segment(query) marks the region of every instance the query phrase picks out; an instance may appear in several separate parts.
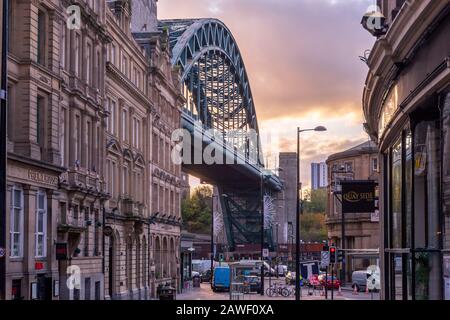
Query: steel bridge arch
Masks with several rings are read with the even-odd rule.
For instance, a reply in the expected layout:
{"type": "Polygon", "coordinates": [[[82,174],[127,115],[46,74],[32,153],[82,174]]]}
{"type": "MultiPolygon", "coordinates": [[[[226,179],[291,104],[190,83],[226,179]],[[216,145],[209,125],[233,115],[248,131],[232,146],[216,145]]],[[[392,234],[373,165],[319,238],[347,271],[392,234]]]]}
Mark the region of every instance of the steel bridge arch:
{"type": "MultiPolygon", "coordinates": [[[[196,132],[191,124],[200,122],[203,129],[215,129],[223,134],[223,142],[230,138],[227,130],[239,130],[244,133],[252,129],[257,133],[257,140],[253,144],[244,139],[232,139],[234,148],[239,151],[244,142],[247,146],[243,155],[246,162],[242,170],[248,172],[251,177],[251,185],[245,191],[241,188],[237,190],[235,185],[217,184],[220,197],[220,201],[224,216],[224,226],[226,230],[228,245],[233,249],[237,243],[259,243],[261,235],[261,194],[276,192],[282,189],[282,183],[274,173],[266,176],[261,149],[261,144],[257,119],[250,83],[242,56],[236,41],[231,32],[224,23],[217,19],[205,18],[207,19],[188,19],[162,20],[158,21],[160,30],[167,34],[172,56],[171,63],[181,69],[182,90],[186,100],[186,104],[183,109],[182,118],[183,127],[189,128],[192,134],[196,132]],[[250,148],[258,154],[257,164],[249,161],[250,148]],[[197,109],[194,114],[193,107],[197,109]]],[[[265,243],[269,246],[274,245],[270,230],[266,229],[264,233],[265,243]]],[[[228,149],[233,157],[237,151],[228,149]]],[[[213,139],[206,142],[217,141],[213,139]]]]}
{"type": "MultiPolygon", "coordinates": [[[[221,55],[228,66],[233,78],[233,88],[235,85],[239,92],[233,92],[233,100],[238,99],[238,104],[232,111],[225,115],[226,119],[230,119],[238,115],[241,110],[245,110],[245,122],[241,122],[240,125],[246,125],[250,128],[259,131],[250,84],[243,59],[237,44],[231,32],[225,24],[217,19],[199,19],[163,20],[159,21],[160,28],[168,32],[170,45],[172,52],[172,65],[177,66],[181,69],[182,81],[184,84],[192,74],[192,70],[200,59],[209,53],[221,55]]],[[[200,120],[205,123],[207,128],[223,130],[225,128],[216,128],[206,123],[206,119],[200,116],[200,120]]],[[[195,102],[199,105],[199,101],[195,102]]],[[[198,111],[200,115],[200,107],[198,111]]]]}

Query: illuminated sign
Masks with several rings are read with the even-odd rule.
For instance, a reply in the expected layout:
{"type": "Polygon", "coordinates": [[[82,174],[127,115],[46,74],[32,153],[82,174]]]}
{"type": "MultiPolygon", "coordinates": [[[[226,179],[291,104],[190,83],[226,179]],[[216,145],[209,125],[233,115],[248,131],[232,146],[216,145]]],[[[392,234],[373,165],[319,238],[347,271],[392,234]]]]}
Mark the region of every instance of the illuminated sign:
{"type": "Polygon", "coordinates": [[[375,181],[341,181],[342,189],[342,213],[373,213],[375,210],[375,181]]]}

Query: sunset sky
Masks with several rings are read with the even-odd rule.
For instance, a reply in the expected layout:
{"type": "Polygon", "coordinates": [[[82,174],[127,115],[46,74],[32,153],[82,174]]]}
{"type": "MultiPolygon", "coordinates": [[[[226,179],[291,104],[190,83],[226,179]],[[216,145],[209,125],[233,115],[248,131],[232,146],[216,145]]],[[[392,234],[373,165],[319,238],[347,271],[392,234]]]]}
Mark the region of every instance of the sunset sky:
{"type": "MultiPolygon", "coordinates": [[[[296,127],[309,128],[321,125],[328,127],[328,133],[305,133],[302,137],[301,146],[302,169],[301,179],[307,187],[310,183],[310,162],[324,161],[330,154],[344,150],[369,139],[362,129],[363,119],[361,105],[361,98],[367,67],[358,57],[373,46],[374,40],[360,25],[361,18],[367,9],[375,0],[158,0],[158,19],[179,18],[199,18],[212,17],[220,19],[229,27],[237,42],[244,60],[250,81],[256,108],[260,130],[264,142],[270,134],[270,144],[266,142],[263,146],[265,152],[296,151],[296,127]]],[[[269,157],[272,167],[274,159],[269,157]]]]}

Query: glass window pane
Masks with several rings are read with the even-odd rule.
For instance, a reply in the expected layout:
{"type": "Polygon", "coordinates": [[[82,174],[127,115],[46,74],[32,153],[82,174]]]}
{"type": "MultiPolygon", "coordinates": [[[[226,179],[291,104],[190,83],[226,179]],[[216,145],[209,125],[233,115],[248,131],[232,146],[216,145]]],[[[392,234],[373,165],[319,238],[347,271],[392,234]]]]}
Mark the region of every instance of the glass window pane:
{"type": "Polygon", "coordinates": [[[21,216],[21,210],[19,209],[14,209],[14,227],[13,231],[16,232],[20,232],[21,216]]]}
{"type": "Polygon", "coordinates": [[[37,232],[44,232],[44,213],[43,211],[39,211],[38,214],[38,228],[37,232]]]}
{"type": "Polygon", "coordinates": [[[44,253],[44,236],[42,235],[38,235],[37,251],[37,255],[40,256],[42,256],[44,253]]]}
{"type": "Polygon", "coordinates": [[[403,282],[402,261],[402,255],[400,254],[394,254],[396,255],[392,255],[392,270],[393,280],[392,278],[393,284],[393,296],[394,300],[403,300],[403,282]]]}
{"type": "Polygon", "coordinates": [[[41,209],[45,209],[44,205],[45,201],[45,194],[39,194],[38,197],[38,208],[41,209]]]}
{"type": "Polygon", "coordinates": [[[14,190],[14,206],[17,207],[21,207],[21,191],[19,190],[14,190]]]}
{"type": "Polygon", "coordinates": [[[402,144],[400,140],[392,149],[392,213],[391,220],[392,228],[391,226],[392,237],[391,244],[392,248],[402,248],[402,144]]]}
{"type": "Polygon", "coordinates": [[[411,248],[411,232],[412,210],[412,191],[413,181],[412,172],[413,168],[412,151],[412,137],[411,132],[408,132],[406,136],[405,145],[406,158],[405,161],[405,192],[406,200],[405,198],[406,216],[406,248],[411,248]]]}
{"type": "Polygon", "coordinates": [[[416,300],[428,300],[428,294],[429,272],[429,257],[428,253],[423,252],[419,253],[416,253],[415,258],[415,296],[416,300]]]}
{"type": "Polygon", "coordinates": [[[407,258],[407,298],[408,300],[412,300],[413,295],[412,280],[412,255],[408,253],[407,258]]]}
{"type": "Polygon", "coordinates": [[[13,236],[13,250],[12,255],[15,256],[19,256],[20,254],[19,246],[20,244],[20,234],[15,233],[13,236]]]}

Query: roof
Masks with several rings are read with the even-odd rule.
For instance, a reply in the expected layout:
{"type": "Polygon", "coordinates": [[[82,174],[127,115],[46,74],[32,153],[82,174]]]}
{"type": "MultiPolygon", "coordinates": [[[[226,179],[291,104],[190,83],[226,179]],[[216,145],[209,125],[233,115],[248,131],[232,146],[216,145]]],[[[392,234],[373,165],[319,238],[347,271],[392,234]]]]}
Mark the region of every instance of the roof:
{"type": "Polygon", "coordinates": [[[328,163],[331,161],[360,155],[365,154],[371,154],[378,153],[378,149],[377,144],[370,140],[363,143],[346,150],[338,153],[333,154],[329,156],[326,162],[328,163]]]}

